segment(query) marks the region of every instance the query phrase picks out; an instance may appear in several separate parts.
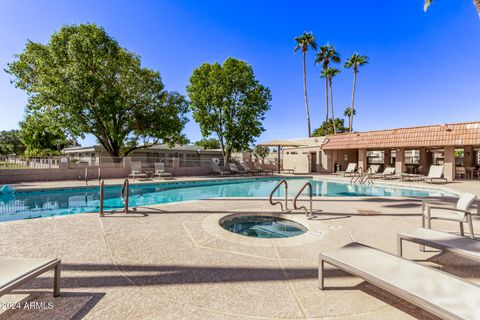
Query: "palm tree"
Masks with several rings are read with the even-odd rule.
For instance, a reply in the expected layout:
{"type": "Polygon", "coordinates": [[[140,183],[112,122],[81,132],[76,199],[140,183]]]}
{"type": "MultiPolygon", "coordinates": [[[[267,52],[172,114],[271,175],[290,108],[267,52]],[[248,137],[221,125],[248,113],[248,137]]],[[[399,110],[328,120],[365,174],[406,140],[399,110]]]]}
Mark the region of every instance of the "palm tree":
{"type": "MultiPolygon", "coordinates": [[[[433,0],[425,0],[424,3],[424,11],[426,12],[430,6],[433,2],[433,0]]],[[[478,13],[480,18],[480,0],[473,0],[473,3],[476,8],[476,9],[478,13]]]]}
{"type": "Polygon", "coordinates": [[[309,49],[310,48],[316,51],[318,46],[316,42],[315,43],[315,38],[311,32],[304,32],[303,34],[293,39],[298,43],[294,48],[294,52],[301,50],[303,54],[303,74],[304,94],[306,110],[308,130],[308,135],[310,138],[311,134],[310,114],[309,110],[307,93],[306,80],[306,54],[309,49]]]}
{"type": "Polygon", "coordinates": [[[344,111],[344,115],[345,117],[349,117],[353,114],[354,117],[356,114],[356,110],[352,109],[352,108],[347,106],[345,110],[344,111]]]}
{"type": "Polygon", "coordinates": [[[359,55],[358,53],[354,53],[352,56],[347,59],[344,65],[344,68],[352,68],[353,70],[354,77],[353,77],[352,100],[351,107],[352,111],[349,117],[349,131],[352,132],[353,128],[353,117],[355,114],[354,104],[355,102],[355,95],[357,76],[358,71],[359,73],[359,68],[364,65],[368,64],[368,57],[364,55],[359,55]]]}
{"type": "Polygon", "coordinates": [[[328,69],[322,70],[321,77],[326,79],[327,82],[329,86],[330,94],[330,100],[331,110],[332,116],[333,134],[337,133],[335,121],[333,98],[332,79],[336,76],[341,72],[341,70],[331,67],[326,68],[328,69]]]}
{"type": "MultiPolygon", "coordinates": [[[[338,53],[335,49],[333,45],[327,44],[321,47],[320,46],[320,51],[316,55],[315,63],[322,64],[322,72],[328,69],[330,62],[340,63],[341,59],[338,53]]],[[[325,86],[326,108],[326,120],[327,122],[329,117],[328,84],[328,80],[329,79],[325,78],[325,86]]]]}

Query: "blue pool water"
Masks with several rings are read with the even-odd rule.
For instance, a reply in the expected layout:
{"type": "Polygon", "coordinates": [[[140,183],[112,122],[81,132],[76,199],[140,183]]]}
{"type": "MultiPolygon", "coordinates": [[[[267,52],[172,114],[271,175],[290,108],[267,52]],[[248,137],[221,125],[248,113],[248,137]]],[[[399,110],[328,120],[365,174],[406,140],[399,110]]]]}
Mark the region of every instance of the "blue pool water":
{"type": "Polygon", "coordinates": [[[294,221],[289,220],[277,217],[267,216],[241,216],[239,217],[234,217],[224,220],[220,225],[225,229],[232,232],[246,236],[258,238],[286,238],[296,236],[305,233],[308,229],[306,227],[294,221]]]}
{"type": "MultiPolygon", "coordinates": [[[[275,177],[263,178],[225,179],[202,181],[155,183],[130,186],[130,203],[131,207],[221,197],[268,197],[271,191],[280,179],[275,177]]],[[[0,194],[0,221],[14,220],[97,211],[99,207],[99,189],[97,185],[92,187],[35,191],[19,191],[12,193],[0,194]]],[[[289,197],[293,197],[302,185],[309,180],[312,184],[314,196],[332,196],[336,197],[351,196],[392,196],[407,197],[411,196],[420,197],[452,195],[436,190],[404,188],[375,185],[371,186],[361,185],[351,185],[347,183],[315,180],[310,180],[303,178],[289,178],[289,197]]],[[[120,196],[120,186],[105,187],[105,210],[117,209],[123,206],[120,196]]],[[[283,186],[276,192],[275,196],[280,197],[284,195],[283,186]]]]}

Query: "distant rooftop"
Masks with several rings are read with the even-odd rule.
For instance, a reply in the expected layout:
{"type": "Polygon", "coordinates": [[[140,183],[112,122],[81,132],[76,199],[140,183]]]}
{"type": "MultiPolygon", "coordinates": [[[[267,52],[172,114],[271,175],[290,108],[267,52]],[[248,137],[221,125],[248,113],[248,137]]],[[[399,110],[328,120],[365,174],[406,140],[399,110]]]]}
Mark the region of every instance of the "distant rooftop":
{"type": "Polygon", "coordinates": [[[438,125],[420,126],[407,128],[403,128],[380,130],[361,132],[345,133],[327,136],[324,143],[320,147],[325,150],[346,149],[390,148],[407,147],[429,147],[460,146],[471,145],[476,146],[480,145],[480,122],[467,122],[463,123],[453,123],[438,125]]]}

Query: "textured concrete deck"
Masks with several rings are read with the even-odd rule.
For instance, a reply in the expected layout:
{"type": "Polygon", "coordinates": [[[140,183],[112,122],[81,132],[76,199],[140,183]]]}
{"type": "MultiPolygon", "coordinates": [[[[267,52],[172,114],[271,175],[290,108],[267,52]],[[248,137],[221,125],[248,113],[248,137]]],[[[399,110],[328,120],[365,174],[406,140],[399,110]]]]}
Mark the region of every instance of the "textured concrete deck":
{"type": "MultiPolygon", "coordinates": [[[[81,214],[59,217],[0,223],[0,255],[39,257],[60,257],[63,263],[62,294],[57,298],[52,297],[52,274],[46,274],[10,294],[0,297],[0,302],[54,302],[53,308],[45,310],[0,310],[0,319],[268,319],[276,318],[289,319],[407,319],[411,318],[434,319],[431,315],[384,291],[329,266],[326,272],[326,290],[320,291],[317,286],[318,252],[339,247],[354,240],[394,253],[396,249],[396,233],[420,226],[420,203],[416,199],[358,198],[325,198],[313,202],[315,209],[320,210],[316,219],[307,220],[301,213],[295,213],[294,217],[310,227],[306,234],[290,239],[255,239],[229,233],[218,225],[218,220],[226,214],[236,212],[273,212],[266,200],[250,199],[197,201],[140,208],[138,214],[121,214],[100,218],[95,214],[81,214]]],[[[469,261],[433,250],[423,253],[418,251],[418,245],[406,243],[405,256],[480,284],[480,266],[469,261]]],[[[434,228],[458,233],[458,223],[434,222],[434,228]]],[[[475,217],[475,230],[480,231],[480,217],[475,217]]]]}

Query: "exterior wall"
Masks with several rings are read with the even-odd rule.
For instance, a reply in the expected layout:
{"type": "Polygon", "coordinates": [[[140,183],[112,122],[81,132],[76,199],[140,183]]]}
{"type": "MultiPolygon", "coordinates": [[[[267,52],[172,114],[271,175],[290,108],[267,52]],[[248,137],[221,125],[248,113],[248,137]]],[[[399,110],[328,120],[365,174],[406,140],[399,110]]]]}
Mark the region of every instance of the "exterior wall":
{"type": "Polygon", "coordinates": [[[396,150],[396,164],[395,162],[396,173],[400,173],[405,172],[406,168],[405,163],[405,148],[401,148],[396,150]]]}
{"type": "Polygon", "coordinates": [[[310,163],[309,159],[308,154],[305,154],[302,153],[298,154],[290,154],[285,156],[283,162],[283,167],[287,169],[294,169],[295,173],[309,173],[310,171],[310,163]]]}
{"type": "Polygon", "coordinates": [[[367,156],[366,149],[358,149],[358,166],[359,170],[361,167],[364,172],[367,170],[367,156]]]}
{"type": "Polygon", "coordinates": [[[349,149],[345,150],[337,150],[336,153],[336,161],[332,165],[339,164],[341,167],[340,171],[344,171],[347,167],[349,163],[357,163],[358,159],[358,153],[356,149],[349,149]]]}
{"type": "Polygon", "coordinates": [[[449,181],[453,181],[455,178],[455,148],[453,147],[445,147],[444,150],[444,165],[443,163],[444,169],[444,177],[449,181]]]}
{"type": "Polygon", "coordinates": [[[324,151],[317,146],[310,147],[286,148],[283,149],[283,169],[294,169],[296,173],[311,173],[311,168],[310,163],[311,159],[310,155],[313,151],[316,153],[316,162],[315,164],[316,172],[328,172],[327,166],[328,164],[328,158],[324,151]]]}

